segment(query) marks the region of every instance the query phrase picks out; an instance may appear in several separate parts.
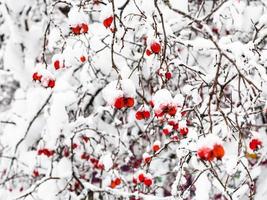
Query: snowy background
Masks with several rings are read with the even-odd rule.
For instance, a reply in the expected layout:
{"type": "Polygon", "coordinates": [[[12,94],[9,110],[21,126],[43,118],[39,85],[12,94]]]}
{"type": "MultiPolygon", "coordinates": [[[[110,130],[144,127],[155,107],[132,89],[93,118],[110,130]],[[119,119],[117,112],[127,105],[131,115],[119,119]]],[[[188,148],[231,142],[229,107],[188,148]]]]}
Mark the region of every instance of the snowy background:
{"type": "Polygon", "coordinates": [[[254,200],[267,200],[267,195],[267,56],[267,0],[262,0],[0,0],[0,200],[114,200],[254,200]]]}

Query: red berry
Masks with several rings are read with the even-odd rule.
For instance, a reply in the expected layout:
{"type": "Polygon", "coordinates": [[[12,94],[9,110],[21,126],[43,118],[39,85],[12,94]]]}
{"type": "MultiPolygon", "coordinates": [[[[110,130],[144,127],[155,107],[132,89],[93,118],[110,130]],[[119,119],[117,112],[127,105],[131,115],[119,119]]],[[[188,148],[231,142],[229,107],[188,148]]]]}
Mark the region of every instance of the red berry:
{"type": "Polygon", "coordinates": [[[57,71],[60,67],[60,63],[59,60],[56,60],[54,63],[54,67],[57,71]]]}
{"type": "Polygon", "coordinates": [[[160,148],[160,146],[158,145],[153,145],[152,149],[153,149],[154,152],[157,152],[160,148]]]}
{"type": "Polygon", "coordinates": [[[154,103],[151,99],[149,102],[149,105],[153,108],[154,107],[154,103]]]}
{"type": "Polygon", "coordinates": [[[189,129],[186,127],[184,127],[180,129],[180,134],[184,136],[188,134],[189,129]]]}
{"type": "Polygon", "coordinates": [[[120,185],[121,183],[121,179],[120,178],[116,178],[114,181],[116,185],[120,185]]]}
{"type": "Polygon", "coordinates": [[[166,79],[169,80],[172,78],[172,74],[170,72],[166,72],[165,75],[166,79]]]}
{"type": "Polygon", "coordinates": [[[33,75],[33,77],[32,77],[34,81],[38,81],[36,80],[41,81],[42,75],[38,75],[38,73],[36,71],[33,75]]]}
{"type": "Polygon", "coordinates": [[[153,42],[150,47],[153,53],[157,54],[161,51],[161,47],[159,43],[155,42],[153,42]]]}
{"type": "Polygon", "coordinates": [[[81,137],[84,142],[87,143],[89,141],[89,137],[85,136],[87,135],[82,135],[81,137]]]}
{"type": "Polygon", "coordinates": [[[107,18],[103,21],[103,25],[107,28],[110,27],[113,21],[113,16],[111,16],[107,18]]]}
{"type": "Polygon", "coordinates": [[[170,131],[166,128],[164,128],[162,132],[163,132],[164,135],[169,135],[170,131]]]}
{"type": "Polygon", "coordinates": [[[55,85],[55,80],[49,80],[48,85],[48,87],[53,88],[55,85]]]}
{"type": "Polygon", "coordinates": [[[215,144],[213,148],[213,154],[216,158],[220,160],[221,158],[222,160],[222,156],[223,157],[225,152],[223,146],[219,144],[215,144]]]}
{"type": "Polygon", "coordinates": [[[79,35],[81,30],[80,26],[78,25],[75,27],[73,27],[71,28],[73,33],[76,35],[79,35]]]}
{"type": "Polygon", "coordinates": [[[211,149],[207,147],[203,147],[199,149],[197,153],[197,155],[198,155],[200,159],[208,161],[212,161],[214,158],[213,152],[212,149],[211,149]]]}
{"type": "Polygon", "coordinates": [[[146,51],[146,55],[149,56],[153,53],[148,49],[146,51]]]}
{"type": "Polygon", "coordinates": [[[88,31],[88,25],[84,23],[82,23],[81,28],[83,32],[83,33],[87,33],[88,31]]]}
{"type": "Polygon", "coordinates": [[[124,98],[122,97],[120,97],[116,99],[114,105],[114,106],[116,109],[120,109],[124,107],[125,106],[124,103],[124,98]]]}
{"type": "Polygon", "coordinates": [[[169,106],[168,109],[168,113],[169,115],[174,116],[176,114],[177,110],[175,106],[169,106]]]}
{"type": "Polygon", "coordinates": [[[79,146],[75,143],[74,143],[71,145],[72,149],[75,149],[79,146]]]}
{"type": "Polygon", "coordinates": [[[134,99],[132,98],[126,98],[125,101],[125,105],[128,107],[132,107],[134,104],[134,99]]]}
{"type": "Polygon", "coordinates": [[[213,27],[212,30],[213,33],[218,34],[219,34],[219,29],[215,27],[213,27]]]}
{"type": "Polygon", "coordinates": [[[144,182],[145,178],[144,174],[142,173],[138,175],[138,179],[140,182],[144,182]]]}
{"type": "Polygon", "coordinates": [[[148,111],[143,111],[143,117],[147,119],[150,117],[150,112],[148,111]]]}
{"type": "Polygon", "coordinates": [[[115,182],[116,181],[111,181],[110,187],[113,189],[117,186],[115,182]]]}
{"type": "Polygon", "coordinates": [[[37,169],[36,168],[33,172],[33,176],[36,177],[40,176],[39,175],[39,173],[37,169]]]}
{"type": "Polygon", "coordinates": [[[145,178],[144,183],[147,187],[150,187],[152,184],[152,180],[149,178],[145,178]]]}
{"type": "Polygon", "coordinates": [[[136,119],[138,120],[142,120],[143,118],[143,113],[141,111],[137,111],[135,115],[136,119]]]}
{"type": "Polygon", "coordinates": [[[250,149],[252,149],[254,151],[258,149],[258,147],[259,149],[261,145],[262,147],[262,142],[258,139],[252,139],[249,144],[250,149]]]}
{"type": "Polygon", "coordinates": [[[86,61],[86,57],[84,56],[82,56],[81,55],[80,60],[82,63],[86,61]]]}

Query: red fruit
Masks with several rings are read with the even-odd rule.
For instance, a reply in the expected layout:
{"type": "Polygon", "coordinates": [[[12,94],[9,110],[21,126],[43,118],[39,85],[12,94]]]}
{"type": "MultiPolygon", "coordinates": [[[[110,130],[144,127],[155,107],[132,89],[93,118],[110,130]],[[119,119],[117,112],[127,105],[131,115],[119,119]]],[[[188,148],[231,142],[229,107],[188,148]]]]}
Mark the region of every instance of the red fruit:
{"type": "Polygon", "coordinates": [[[121,183],[121,179],[120,178],[116,178],[114,181],[116,185],[120,185],[121,183]]]}
{"type": "Polygon", "coordinates": [[[64,157],[68,157],[70,154],[68,148],[64,148],[63,153],[64,157]]]}
{"type": "Polygon", "coordinates": [[[145,178],[144,174],[142,173],[138,175],[138,179],[140,182],[144,182],[145,178]]]}
{"type": "Polygon", "coordinates": [[[219,29],[215,27],[213,27],[212,30],[213,33],[218,34],[219,34],[219,29]]]}
{"type": "Polygon", "coordinates": [[[224,155],[225,152],[223,146],[219,144],[215,144],[213,148],[213,153],[214,157],[215,157],[220,160],[221,160],[224,155]]]}
{"type": "Polygon", "coordinates": [[[34,81],[38,81],[36,80],[41,81],[42,75],[38,75],[38,74],[39,73],[35,72],[32,77],[34,81]]]}
{"type": "Polygon", "coordinates": [[[84,56],[82,56],[81,55],[80,60],[82,63],[86,61],[86,57],[84,56]]]}
{"type": "Polygon", "coordinates": [[[149,105],[153,108],[154,107],[154,103],[151,99],[149,102],[149,105]]]}
{"type": "Polygon", "coordinates": [[[54,67],[57,71],[60,67],[60,63],[59,60],[56,60],[54,63],[54,67]]]}
{"type": "Polygon", "coordinates": [[[120,97],[116,99],[114,105],[114,106],[116,109],[120,109],[124,107],[124,98],[122,97],[120,97]]]}
{"type": "Polygon", "coordinates": [[[43,149],[39,149],[37,153],[38,155],[42,155],[43,153],[43,149]]]}
{"type": "Polygon", "coordinates": [[[150,187],[152,184],[152,180],[149,178],[145,178],[144,183],[147,187],[150,187]]]}
{"type": "Polygon", "coordinates": [[[211,149],[207,147],[203,147],[199,149],[197,153],[197,155],[198,155],[200,159],[208,161],[212,161],[214,158],[213,152],[212,149],[211,149]]]}
{"type": "Polygon", "coordinates": [[[80,26],[78,24],[76,27],[72,27],[71,29],[72,31],[75,35],[79,35],[81,30],[80,26]]]}
{"type": "Polygon", "coordinates": [[[110,27],[113,21],[113,16],[111,16],[107,18],[103,21],[103,25],[107,28],[110,27]]]}
{"type": "Polygon", "coordinates": [[[117,186],[115,182],[116,181],[111,181],[110,187],[113,189],[117,186]]]}
{"type": "Polygon", "coordinates": [[[170,131],[166,128],[164,128],[162,132],[163,132],[164,135],[169,135],[170,131]]]}
{"type": "Polygon", "coordinates": [[[72,149],[75,149],[79,146],[75,143],[74,143],[71,145],[72,149]]]}
{"type": "Polygon", "coordinates": [[[152,149],[153,149],[154,152],[157,152],[160,148],[160,146],[158,145],[153,145],[152,149]]]}
{"type": "Polygon", "coordinates": [[[143,117],[147,119],[150,117],[150,112],[148,111],[143,111],[143,117]]]}
{"type": "Polygon", "coordinates": [[[125,102],[124,102],[127,107],[133,107],[134,103],[134,99],[132,98],[125,98],[125,102]]]}
{"type": "Polygon", "coordinates": [[[88,31],[88,25],[84,23],[82,23],[81,28],[83,33],[87,33],[88,31]]]}
{"type": "Polygon", "coordinates": [[[172,78],[172,74],[170,72],[166,72],[165,75],[166,79],[169,80],[172,78]]]}
{"type": "Polygon", "coordinates": [[[81,159],[85,160],[89,160],[90,158],[89,154],[88,154],[84,152],[81,156],[81,159]]]}
{"type": "Polygon", "coordinates": [[[146,51],[146,55],[149,56],[153,53],[148,49],[146,51]]]}
{"type": "Polygon", "coordinates": [[[89,137],[85,136],[87,135],[82,135],[81,137],[84,142],[87,143],[89,141],[89,137]]]}
{"type": "Polygon", "coordinates": [[[252,139],[249,144],[250,149],[252,149],[254,151],[261,147],[262,146],[262,142],[258,139],[252,139]]]}
{"type": "Polygon", "coordinates": [[[132,180],[134,184],[137,184],[137,180],[138,179],[134,178],[132,180]]]}
{"type": "Polygon", "coordinates": [[[153,42],[150,47],[153,53],[157,54],[161,51],[161,47],[159,43],[155,42],[153,42]]]}
{"type": "Polygon", "coordinates": [[[174,116],[176,114],[177,110],[175,106],[172,106],[168,107],[168,114],[172,116],[174,116]]]}
{"type": "Polygon", "coordinates": [[[36,177],[40,176],[39,175],[38,169],[37,171],[36,168],[33,172],[33,176],[36,177]]]}
{"type": "Polygon", "coordinates": [[[180,129],[180,134],[184,136],[188,134],[189,129],[186,127],[180,129]]]}
{"type": "Polygon", "coordinates": [[[148,157],[144,158],[144,163],[149,163],[151,161],[151,157],[148,157]]]}
{"type": "Polygon", "coordinates": [[[143,118],[143,113],[141,111],[137,111],[135,115],[136,119],[138,120],[142,120],[143,118]]]}
{"type": "Polygon", "coordinates": [[[49,80],[48,85],[48,87],[53,88],[55,85],[55,80],[49,80]]]}

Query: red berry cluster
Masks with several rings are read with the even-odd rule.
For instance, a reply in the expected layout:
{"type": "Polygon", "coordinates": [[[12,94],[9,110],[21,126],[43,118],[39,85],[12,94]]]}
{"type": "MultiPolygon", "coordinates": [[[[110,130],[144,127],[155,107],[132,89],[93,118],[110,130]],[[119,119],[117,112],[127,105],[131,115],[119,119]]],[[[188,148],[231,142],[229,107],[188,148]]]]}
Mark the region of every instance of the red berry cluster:
{"type": "Polygon", "coordinates": [[[39,149],[37,153],[39,155],[44,155],[48,157],[50,157],[54,155],[55,151],[54,150],[50,150],[46,148],[42,148],[44,149],[39,149]]]}
{"type": "Polygon", "coordinates": [[[142,172],[139,172],[137,175],[137,177],[133,177],[133,182],[135,185],[139,183],[141,183],[148,187],[150,187],[153,183],[152,179],[150,174],[146,174],[142,172]]]}
{"type": "Polygon", "coordinates": [[[117,179],[112,180],[110,184],[110,187],[113,189],[119,185],[121,184],[121,179],[119,178],[115,178],[117,179]]]}
{"type": "Polygon", "coordinates": [[[172,104],[168,104],[166,105],[162,104],[159,109],[155,111],[155,116],[157,117],[161,117],[165,115],[165,114],[169,114],[171,116],[175,116],[175,115],[177,111],[177,106],[176,106],[172,104]]]}
{"type": "Polygon", "coordinates": [[[35,81],[41,83],[44,87],[49,88],[47,87],[52,88],[55,86],[55,79],[43,76],[42,74],[38,72],[34,72],[32,77],[33,81],[35,81]]]}
{"type": "Polygon", "coordinates": [[[139,110],[141,111],[137,111],[135,115],[135,116],[137,120],[141,120],[150,118],[150,112],[147,110],[139,110]]]}
{"type": "Polygon", "coordinates": [[[72,33],[75,35],[79,35],[83,33],[87,33],[89,29],[88,25],[85,23],[80,23],[82,24],[78,24],[72,27],[71,28],[72,33]]]}
{"type": "Polygon", "coordinates": [[[215,144],[212,149],[208,147],[204,147],[200,148],[197,152],[197,156],[198,155],[200,159],[207,161],[211,161],[215,159],[213,158],[218,158],[216,159],[221,160],[225,153],[223,146],[219,144],[215,144]]]}
{"type": "Polygon", "coordinates": [[[129,108],[134,106],[134,98],[130,97],[118,97],[120,98],[116,98],[114,103],[114,107],[117,109],[121,109],[125,107],[129,108]]]}

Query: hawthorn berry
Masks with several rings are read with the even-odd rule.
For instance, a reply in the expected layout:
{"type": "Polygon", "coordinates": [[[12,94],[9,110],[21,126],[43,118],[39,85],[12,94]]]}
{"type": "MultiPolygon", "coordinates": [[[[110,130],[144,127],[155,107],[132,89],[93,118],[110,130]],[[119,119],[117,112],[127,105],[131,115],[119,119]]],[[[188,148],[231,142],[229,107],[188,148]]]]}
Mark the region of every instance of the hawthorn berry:
{"type": "Polygon", "coordinates": [[[37,169],[36,168],[33,172],[33,176],[36,177],[40,176],[39,175],[39,173],[37,169]]]}
{"type": "Polygon", "coordinates": [[[143,115],[142,111],[137,111],[135,115],[136,119],[138,120],[142,120],[143,119],[143,115]]]}
{"type": "Polygon", "coordinates": [[[114,105],[115,108],[117,109],[121,109],[125,106],[124,102],[124,98],[122,97],[120,97],[116,99],[114,105]]]}
{"type": "Polygon", "coordinates": [[[145,178],[145,175],[142,173],[141,172],[138,176],[139,183],[140,182],[144,182],[145,178]]]}
{"type": "Polygon", "coordinates": [[[53,88],[55,85],[55,80],[51,79],[50,81],[49,79],[48,86],[48,87],[53,88]]]}
{"type": "Polygon", "coordinates": [[[103,25],[107,28],[110,27],[113,21],[113,16],[111,16],[107,18],[103,21],[103,25]]]}
{"type": "Polygon", "coordinates": [[[42,75],[40,75],[36,72],[35,72],[32,77],[34,81],[41,81],[42,75]]]}
{"type": "Polygon", "coordinates": [[[156,143],[155,141],[152,147],[152,149],[155,153],[156,152],[160,149],[160,145],[161,145],[160,141],[156,141],[156,143]]]}
{"type": "Polygon", "coordinates": [[[213,153],[214,157],[215,157],[220,160],[221,160],[225,153],[223,146],[219,144],[215,144],[213,147],[213,153]]]}
{"type": "Polygon", "coordinates": [[[152,185],[152,179],[148,178],[145,178],[144,182],[144,186],[145,184],[148,188],[149,187],[152,185]]]}
{"type": "Polygon", "coordinates": [[[153,53],[148,49],[146,51],[146,55],[149,56],[153,53]]]}
{"type": "Polygon", "coordinates": [[[212,149],[211,149],[207,147],[203,147],[201,148],[197,151],[197,155],[198,155],[200,159],[207,161],[212,161],[214,158],[213,152],[212,149]]]}
{"type": "Polygon", "coordinates": [[[187,135],[189,131],[190,130],[186,127],[182,127],[184,128],[180,128],[180,134],[183,136],[187,135]]]}
{"type": "Polygon", "coordinates": [[[161,50],[161,45],[157,42],[153,42],[150,46],[151,49],[153,53],[158,54],[161,50]]]}
{"type": "Polygon", "coordinates": [[[133,107],[134,103],[134,98],[128,97],[130,98],[125,98],[125,102],[124,103],[126,107],[133,107]]]}
{"type": "Polygon", "coordinates": [[[79,35],[81,32],[81,28],[78,24],[77,26],[71,28],[72,31],[75,35],[79,35]]]}
{"type": "Polygon", "coordinates": [[[80,60],[83,64],[86,60],[86,57],[85,56],[81,56],[80,59],[80,60]]]}
{"type": "Polygon", "coordinates": [[[172,76],[171,72],[166,72],[165,74],[165,78],[168,80],[169,80],[173,77],[172,76]]]}
{"type": "Polygon", "coordinates": [[[121,183],[121,179],[120,178],[116,178],[114,181],[116,185],[120,185],[121,183]]]}
{"type": "Polygon", "coordinates": [[[250,149],[254,151],[258,149],[262,146],[262,142],[258,139],[252,139],[249,144],[250,149]]]}
{"type": "Polygon", "coordinates": [[[54,63],[54,67],[57,71],[60,67],[60,61],[58,60],[57,59],[54,63]]]}
{"type": "Polygon", "coordinates": [[[88,25],[84,23],[81,24],[81,29],[83,33],[87,33],[89,28],[88,29],[88,25]]]}

